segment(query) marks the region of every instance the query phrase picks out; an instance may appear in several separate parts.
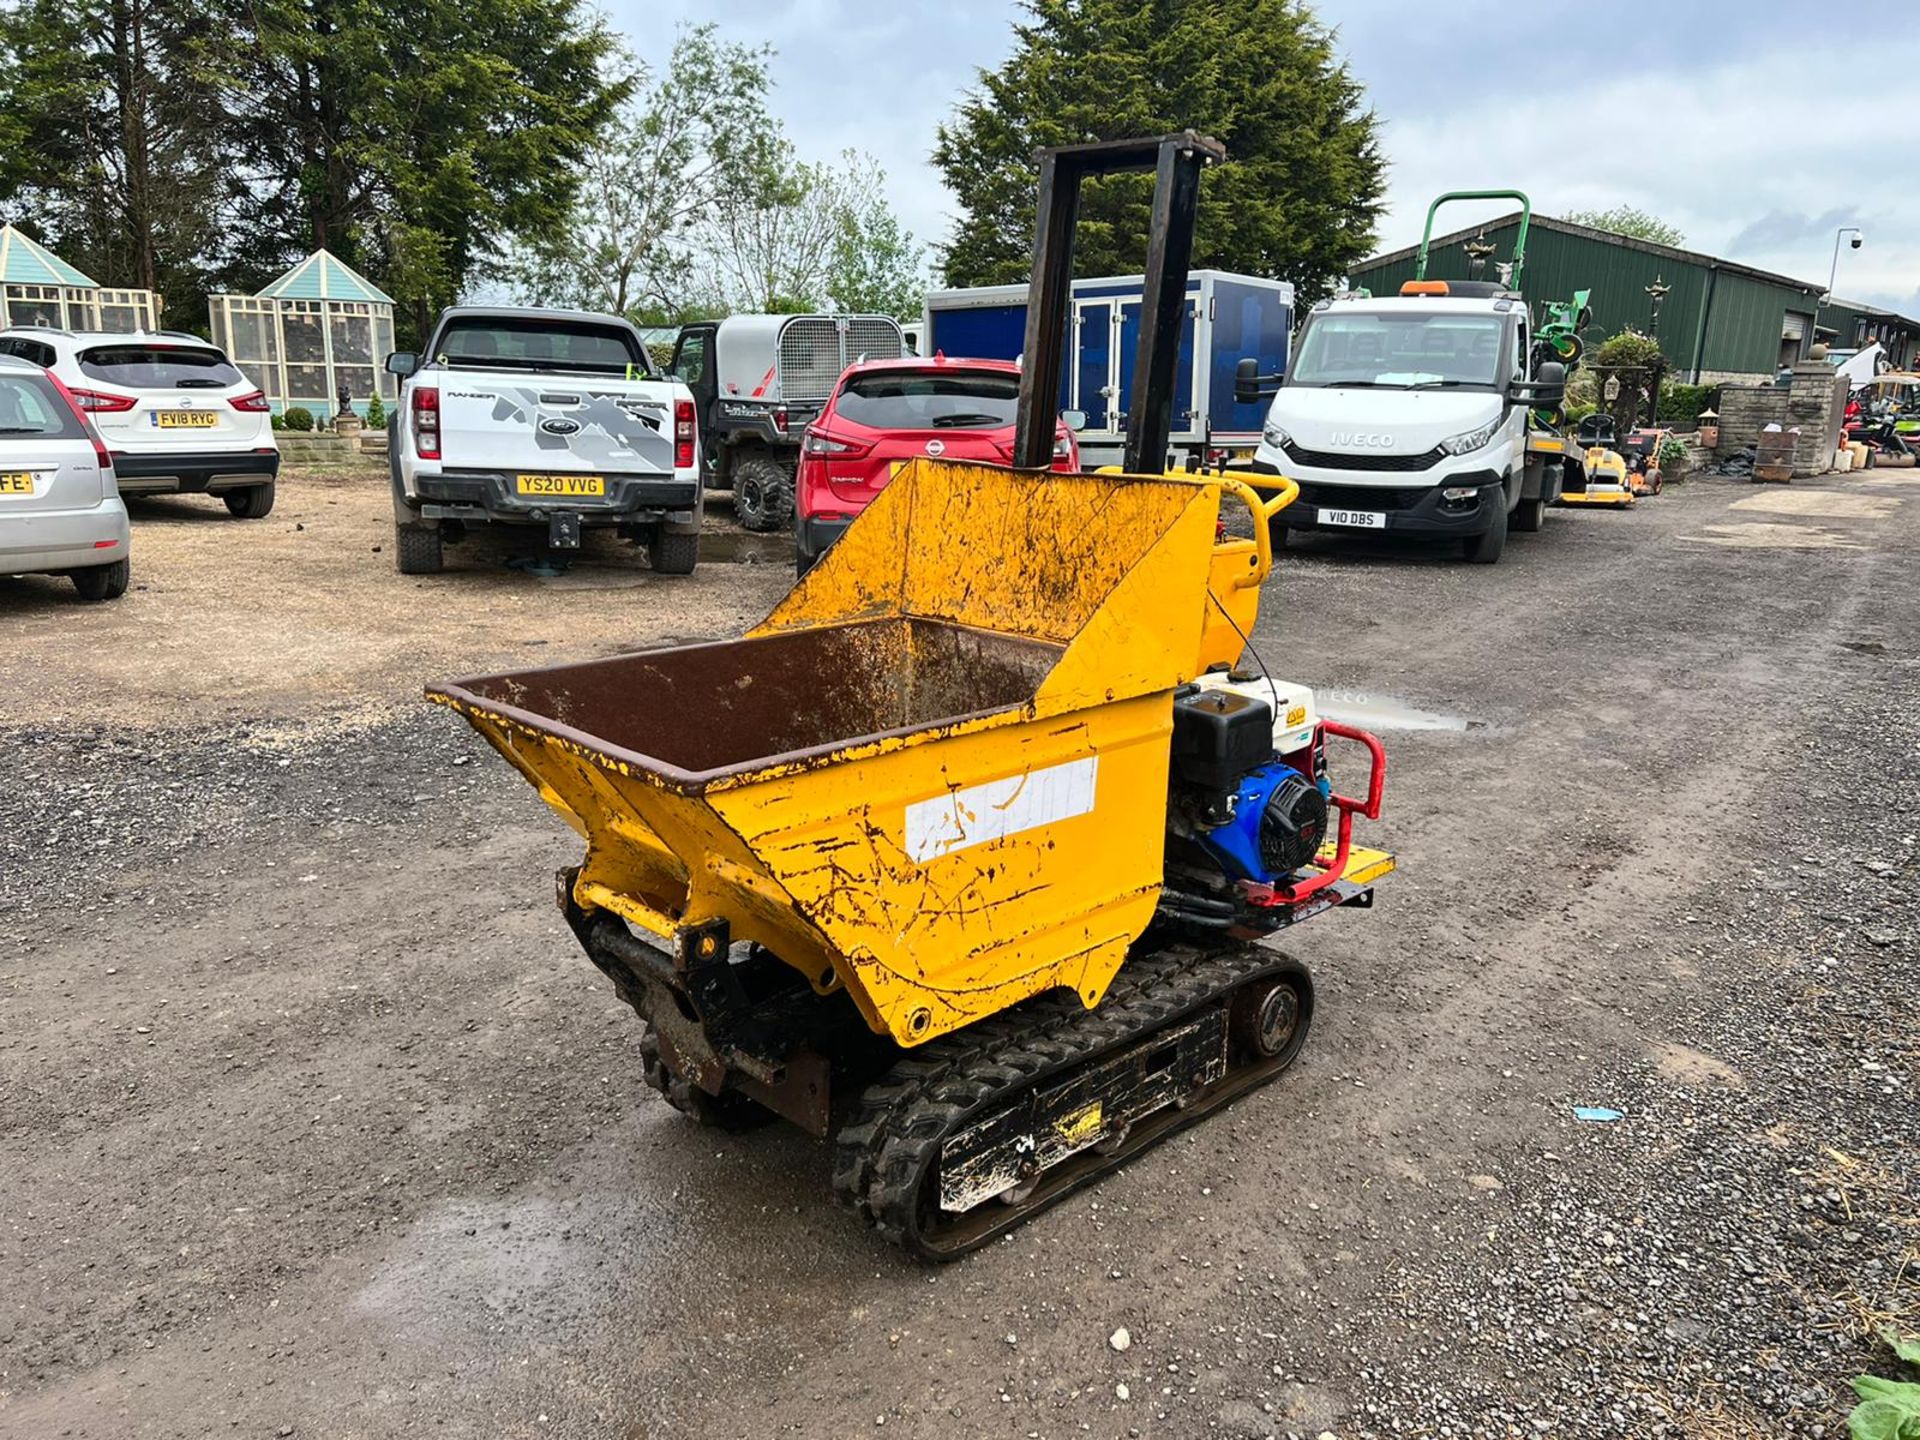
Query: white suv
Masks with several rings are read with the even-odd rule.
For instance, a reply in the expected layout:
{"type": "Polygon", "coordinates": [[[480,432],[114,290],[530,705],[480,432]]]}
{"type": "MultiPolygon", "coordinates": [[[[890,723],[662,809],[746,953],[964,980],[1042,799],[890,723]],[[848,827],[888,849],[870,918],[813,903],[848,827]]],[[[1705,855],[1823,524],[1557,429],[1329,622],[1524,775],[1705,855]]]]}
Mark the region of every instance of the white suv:
{"type": "Polygon", "coordinates": [[[40,328],[0,330],[0,355],[26,360],[56,375],[98,430],[110,451],[121,494],[204,493],[220,496],[235,517],[260,518],[272,509],[280,457],[266,397],[216,347],[191,335],[176,332],[102,333],[40,328]]]}

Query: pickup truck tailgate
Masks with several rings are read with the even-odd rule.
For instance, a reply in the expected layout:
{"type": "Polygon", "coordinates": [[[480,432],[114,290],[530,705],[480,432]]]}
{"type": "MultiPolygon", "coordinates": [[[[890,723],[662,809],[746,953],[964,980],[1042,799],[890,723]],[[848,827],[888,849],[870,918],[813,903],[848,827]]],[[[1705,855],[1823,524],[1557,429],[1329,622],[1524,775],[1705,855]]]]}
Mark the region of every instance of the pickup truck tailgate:
{"type": "Polygon", "coordinates": [[[660,382],[554,377],[536,384],[463,372],[448,377],[441,396],[442,464],[448,468],[513,471],[542,475],[671,475],[674,470],[674,418],[672,385],[660,382]]]}

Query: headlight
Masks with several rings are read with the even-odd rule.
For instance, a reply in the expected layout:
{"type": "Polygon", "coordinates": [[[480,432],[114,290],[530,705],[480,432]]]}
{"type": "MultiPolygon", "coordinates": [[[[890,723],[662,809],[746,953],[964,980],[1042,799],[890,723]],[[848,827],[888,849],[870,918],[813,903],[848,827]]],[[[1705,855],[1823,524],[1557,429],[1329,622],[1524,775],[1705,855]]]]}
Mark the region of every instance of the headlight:
{"type": "Polygon", "coordinates": [[[1442,441],[1439,448],[1449,455],[1467,454],[1485,447],[1493,438],[1500,426],[1500,420],[1496,419],[1480,429],[1460,434],[1442,441]]]}
{"type": "Polygon", "coordinates": [[[1290,444],[1291,440],[1290,434],[1270,419],[1263,425],[1262,438],[1265,443],[1275,448],[1283,448],[1290,444]]]}

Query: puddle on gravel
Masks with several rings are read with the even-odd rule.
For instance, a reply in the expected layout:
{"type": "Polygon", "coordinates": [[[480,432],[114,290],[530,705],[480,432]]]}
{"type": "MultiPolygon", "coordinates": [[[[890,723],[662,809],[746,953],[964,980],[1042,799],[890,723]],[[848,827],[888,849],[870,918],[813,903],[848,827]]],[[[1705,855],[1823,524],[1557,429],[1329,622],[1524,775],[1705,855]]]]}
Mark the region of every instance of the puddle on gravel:
{"type": "Polygon", "coordinates": [[[706,531],[700,537],[699,558],[704,563],[776,564],[790,566],[794,563],[794,544],[791,536],[783,533],[762,534],[737,531],[706,531]]]}
{"type": "Polygon", "coordinates": [[[1482,726],[1484,722],[1422,710],[1390,697],[1375,696],[1353,691],[1326,690],[1316,692],[1315,698],[1323,717],[1369,730],[1410,731],[1445,731],[1462,732],[1482,726]]]}

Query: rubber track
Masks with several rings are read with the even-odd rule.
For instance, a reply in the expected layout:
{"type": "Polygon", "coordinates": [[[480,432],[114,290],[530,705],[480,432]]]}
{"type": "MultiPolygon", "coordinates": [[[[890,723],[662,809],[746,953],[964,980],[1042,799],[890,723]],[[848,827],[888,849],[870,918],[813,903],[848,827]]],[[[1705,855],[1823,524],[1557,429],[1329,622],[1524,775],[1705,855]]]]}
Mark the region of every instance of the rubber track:
{"type": "Polygon", "coordinates": [[[734,1133],[757,1128],[774,1118],[771,1113],[747,1096],[734,1092],[712,1097],[688,1080],[676,1075],[667,1068],[661,1056],[658,1041],[651,1025],[644,1022],[640,1042],[643,1081],[673,1108],[703,1127],[734,1133]]]}
{"type": "MultiPolygon", "coordinates": [[[[837,1200],[851,1208],[889,1240],[913,1250],[911,1233],[923,1177],[944,1139],[985,1107],[1046,1072],[1056,1071],[1142,1037],[1262,973],[1294,964],[1283,952],[1250,944],[1208,949],[1180,946],[1128,960],[1101,1005],[1089,1012],[1067,993],[1050,995],[982,1021],[911,1052],[862,1094],[835,1138],[833,1185],[837,1200]]],[[[1026,1218],[1011,1206],[1009,1222],[1026,1218]]]]}

